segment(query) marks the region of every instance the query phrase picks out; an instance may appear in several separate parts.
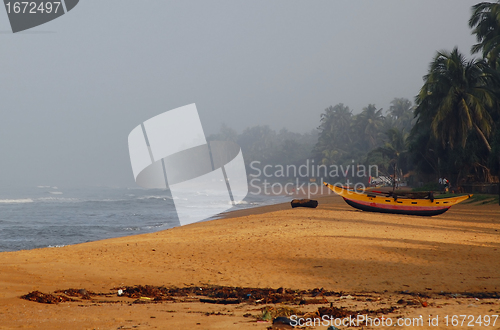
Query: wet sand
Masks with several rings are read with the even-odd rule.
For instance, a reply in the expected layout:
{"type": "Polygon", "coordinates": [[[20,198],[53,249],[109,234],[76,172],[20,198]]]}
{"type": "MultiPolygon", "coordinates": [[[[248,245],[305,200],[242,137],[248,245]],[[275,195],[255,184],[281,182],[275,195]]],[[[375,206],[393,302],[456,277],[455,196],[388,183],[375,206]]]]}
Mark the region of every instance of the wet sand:
{"type": "MultiPolygon", "coordinates": [[[[233,212],[220,219],[171,229],[156,233],[125,237],[63,247],[0,253],[0,329],[25,328],[48,329],[130,329],[134,328],[183,329],[266,329],[272,324],[258,320],[264,306],[295,308],[304,313],[317,311],[318,307],[335,306],[355,310],[396,307],[391,313],[379,313],[379,317],[423,317],[426,323],[429,315],[451,316],[455,314],[476,315],[500,314],[500,249],[500,206],[459,204],[445,214],[435,217],[419,217],[362,212],[352,209],[339,196],[318,197],[320,204],[317,209],[291,208],[289,203],[233,212]],[[137,298],[117,297],[117,288],[136,285],[173,286],[225,286],[304,290],[320,288],[338,293],[315,305],[261,304],[250,302],[228,305],[202,303],[197,296],[155,303],[148,299],[133,303],[137,298]],[[70,288],[110,294],[75,301],[49,305],[20,299],[21,295],[34,291],[49,293],[70,288]]],[[[466,328],[447,326],[440,320],[440,328],[466,328]]],[[[313,326],[308,329],[326,329],[326,326],[313,326]]],[[[500,319],[495,326],[485,328],[500,329],[500,319]]]]}

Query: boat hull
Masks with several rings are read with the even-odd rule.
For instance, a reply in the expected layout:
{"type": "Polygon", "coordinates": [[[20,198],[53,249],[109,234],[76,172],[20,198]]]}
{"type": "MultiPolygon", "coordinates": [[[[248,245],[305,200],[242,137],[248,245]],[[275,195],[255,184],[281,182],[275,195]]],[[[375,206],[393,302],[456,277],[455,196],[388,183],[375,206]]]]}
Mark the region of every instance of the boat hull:
{"type": "Polygon", "coordinates": [[[411,215],[422,216],[433,216],[442,214],[446,212],[450,207],[443,208],[425,209],[418,208],[408,209],[400,207],[388,208],[373,203],[375,205],[368,205],[365,203],[353,200],[348,199],[343,197],[345,202],[349,205],[357,209],[370,212],[386,213],[397,214],[411,215]]]}

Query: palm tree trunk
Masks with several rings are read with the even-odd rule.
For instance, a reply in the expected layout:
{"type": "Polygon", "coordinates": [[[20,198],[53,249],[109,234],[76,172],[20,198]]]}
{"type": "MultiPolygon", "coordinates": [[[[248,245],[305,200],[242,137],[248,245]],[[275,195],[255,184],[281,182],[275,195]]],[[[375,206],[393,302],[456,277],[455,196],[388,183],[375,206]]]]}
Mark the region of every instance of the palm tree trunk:
{"type": "Polygon", "coordinates": [[[491,147],[488,141],[483,133],[480,129],[476,124],[474,124],[474,128],[475,128],[477,133],[481,139],[482,139],[488,150],[488,152],[491,152],[491,147]]]}
{"type": "Polygon", "coordinates": [[[461,168],[458,173],[455,185],[456,188],[460,187],[459,186],[460,179],[462,168],[461,168]]]}

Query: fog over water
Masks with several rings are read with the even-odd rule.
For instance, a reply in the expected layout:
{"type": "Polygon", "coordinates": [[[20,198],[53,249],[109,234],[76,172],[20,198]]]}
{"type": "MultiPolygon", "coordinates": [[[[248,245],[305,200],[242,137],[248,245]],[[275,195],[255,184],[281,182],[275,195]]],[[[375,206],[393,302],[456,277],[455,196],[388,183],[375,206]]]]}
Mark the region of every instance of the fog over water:
{"type": "Polygon", "coordinates": [[[82,0],[71,12],[55,20],[25,32],[12,34],[5,9],[0,10],[0,115],[0,183],[3,188],[26,186],[106,186],[135,187],[128,153],[127,136],[134,127],[157,114],[191,103],[196,103],[206,135],[216,133],[223,123],[239,132],[250,126],[269,125],[274,131],[285,127],[290,131],[306,133],[318,126],[321,113],[329,106],[342,102],[357,113],[370,103],[386,110],[394,97],[404,97],[412,100],[420,88],[429,63],[437,51],[458,46],[462,53],[470,57],[470,48],[475,41],[467,25],[471,6],[479,1],[395,1],[154,1],[82,0]]]}

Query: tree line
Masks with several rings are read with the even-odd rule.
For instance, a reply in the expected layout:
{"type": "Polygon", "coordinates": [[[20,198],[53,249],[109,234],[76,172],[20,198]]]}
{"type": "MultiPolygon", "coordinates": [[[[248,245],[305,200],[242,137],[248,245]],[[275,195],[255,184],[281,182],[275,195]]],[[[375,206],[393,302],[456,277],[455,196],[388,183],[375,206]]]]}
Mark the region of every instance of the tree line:
{"type": "Polygon", "coordinates": [[[314,129],[304,134],[291,132],[284,128],[278,131],[273,130],[267,125],[260,125],[247,128],[240,134],[223,123],[218,133],[208,136],[207,140],[216,140],[231,141],[237,143],[241,148],[245,162],[248,171],[251,162],[257,161],[264,165],[270,164],[271,165],[282,164],[299,166],[311,158],[311,152],[318,140],[318,132],[314,129]]]}
{"type": "Polygon", "coordinates": [[[469,25],[478,43],[472,46],[471,52],[480,56],[468,59],[457,49],[438,51],[430,64],[428,74],[424,76],[424,84],[415,99],[416,103],[414,114],[417,119],[410,136],[410,150],[417,169],[422,173],[438,172],[448,176],[452,182],[459,185],[467,181],[480,182],[495,182],[494,174],[498,176],[500,159],[500,68],[499,64],[500,38],[500,2],[482,2],[472,7],[472,14],[469,21],[469,25]]]}
{"type": "Polygon", "coordinates": [[[240,134],[223,124],[218,134],[212,135],[209,139],[232,140],[241,146],[247,165],[254,160],[269,164],[301,164],[307,159],[314,159],[316,163],[325,165],[372,164],[378,165],[382,174],[391,174],[397,171],[400,175],[413,176],[419,181],[436,181],[440,177],[447,177],[455,186],[468,182],[493,182],[498,179],[500,168],[500,0],[496,2],[483,2],[473,6],[469,25],[478,42],[470,50],[476,57],[468,58],[457,49],[438,51],[430,63],[427,74],[423,78],[423,84],[413,102],[404,98],[394,98],[385,112],[370,103],[356,115],[348,106],[341,103],[327,108],[323,112],[317,129],[304,134],[290,132],[286,129],[276,132],[268,126],[257,126],[246,129],[240,134]]]}

